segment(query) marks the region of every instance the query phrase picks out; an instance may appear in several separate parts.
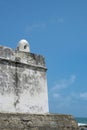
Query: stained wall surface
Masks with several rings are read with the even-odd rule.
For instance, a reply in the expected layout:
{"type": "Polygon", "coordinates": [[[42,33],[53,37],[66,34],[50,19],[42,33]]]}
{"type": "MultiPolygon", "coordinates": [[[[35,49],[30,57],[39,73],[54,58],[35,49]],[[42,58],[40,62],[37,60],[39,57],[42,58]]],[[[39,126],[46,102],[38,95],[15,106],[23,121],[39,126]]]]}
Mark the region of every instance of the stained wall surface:
{"type": "Polygon", "coordinates": [[[11,49],[6,47],[0,46],[0,112],[4,112],[11,113],[9,112],[16,113],[49,113],[48,100],[47,83],[46,74],[46,70],[44,58],[43,56],[38,55],[30,53],[18,51],[15,51],[11,49]]]}

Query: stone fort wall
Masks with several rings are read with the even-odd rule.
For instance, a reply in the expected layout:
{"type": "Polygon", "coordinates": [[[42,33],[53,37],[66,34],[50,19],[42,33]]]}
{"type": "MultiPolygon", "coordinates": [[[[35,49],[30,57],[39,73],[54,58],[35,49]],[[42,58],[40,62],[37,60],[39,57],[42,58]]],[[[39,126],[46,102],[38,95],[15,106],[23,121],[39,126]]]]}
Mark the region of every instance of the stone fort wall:
{"type": "Polygon", "coordinates": [[[47,87],[46,72],[45,60],[43,56],[37,55],[36,54],[19,51],[15,51],[11,49],[6,47],[0,46],[0,112],[4,112],[23,113],[47,113],[49,112],[48,103],[47,87]]]}

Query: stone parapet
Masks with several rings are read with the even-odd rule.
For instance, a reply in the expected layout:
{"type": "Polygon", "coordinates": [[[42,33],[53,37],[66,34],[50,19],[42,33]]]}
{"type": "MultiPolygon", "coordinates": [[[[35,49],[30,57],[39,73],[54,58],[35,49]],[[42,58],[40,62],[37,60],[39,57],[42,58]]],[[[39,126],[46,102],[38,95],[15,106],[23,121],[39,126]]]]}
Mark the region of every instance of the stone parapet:
{"type": "Polygon", "coordinates": [[[46,69],[45,62],[45,58],[43,56],[32,53],[24,52],[16,50],[11,49],[11,48],[0,46],[0,59],[9,60],[9,62],[17,62],[23,64],[32,65],[32,66],[41,68],[46,69]]]}
{"type": "Polygon", "coordinates": [[[78,130],[78,125],[74,119],[71,115],[66,115],[50,114],[37,114],[39,115],[35,114],[12,114],[0,113],[0,130],[78,130]]]}

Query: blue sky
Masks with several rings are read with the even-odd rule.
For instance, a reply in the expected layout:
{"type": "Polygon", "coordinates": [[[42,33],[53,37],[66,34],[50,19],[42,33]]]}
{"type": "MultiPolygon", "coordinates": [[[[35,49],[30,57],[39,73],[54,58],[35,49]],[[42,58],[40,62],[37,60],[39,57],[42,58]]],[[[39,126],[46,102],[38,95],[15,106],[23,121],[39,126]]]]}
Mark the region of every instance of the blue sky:
{"type": "Polygon", "coordinates": [[[48,69],[47,74],[48,84],[49,98],[49,102],[50,112],[52,113],[56,113],[71,114],[75,116],[83,116],[87,117],[87,0],[0,0],[0,44],[4,46],[8,46],[15,49],[19,40],[21,39],[25,39],[29,41],[32,54],[33,53],[40,54],[45,56],[46,60],[46,65],[48,69]]]}

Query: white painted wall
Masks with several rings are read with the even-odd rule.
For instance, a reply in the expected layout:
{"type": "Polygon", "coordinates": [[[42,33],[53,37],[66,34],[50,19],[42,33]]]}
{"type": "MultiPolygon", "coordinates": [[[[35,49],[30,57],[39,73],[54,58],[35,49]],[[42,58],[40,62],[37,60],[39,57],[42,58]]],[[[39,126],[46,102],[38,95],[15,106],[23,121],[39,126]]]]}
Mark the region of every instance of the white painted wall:
{"type": "Polygon", "coordinates": [[[49,112],[48,101],[47,83],[46,75],[46,71],[43,65],[41,69],[37,64],[37,66],[33,66],[34,64],[29,65],[29,63],[27,64],[18,63],[10,61],[6,61],[3,57],[1,58],[5,60],[0,60],[0,112],[15,113],[33,113],[38,114],[43,113],[47,113],[49,112]]]}

